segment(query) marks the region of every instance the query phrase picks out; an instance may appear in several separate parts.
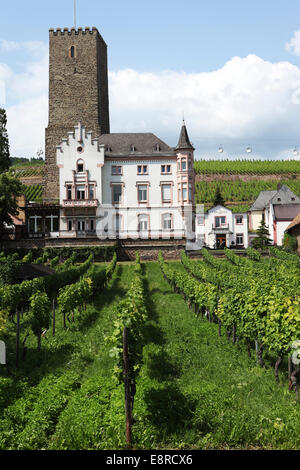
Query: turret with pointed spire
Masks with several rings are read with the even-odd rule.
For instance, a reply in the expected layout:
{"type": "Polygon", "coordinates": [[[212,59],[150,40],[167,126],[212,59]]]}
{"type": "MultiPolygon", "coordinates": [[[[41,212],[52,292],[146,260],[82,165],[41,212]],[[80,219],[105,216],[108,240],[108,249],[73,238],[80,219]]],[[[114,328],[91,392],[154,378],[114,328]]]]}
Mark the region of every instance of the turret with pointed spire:
{"type": "Polygon", "coordinates": [[[190,149],[194,151],[195,150],[189,139],[188,133],[186,127],[184,119],[182,125],[178,143],[176,147],[175,146],[175,150],[184,149],[190,149]]]}
{"type": "Polygon", "coordinates": [[[190,142],[186,126],[184,120],[183,120],[178,143],[175,149],[177,156],[177,177],[178,199],[178,203],[182,206],[190,205],[194,208],[195,177],[194,179],[194,148],[191,142],[190,142]]]}

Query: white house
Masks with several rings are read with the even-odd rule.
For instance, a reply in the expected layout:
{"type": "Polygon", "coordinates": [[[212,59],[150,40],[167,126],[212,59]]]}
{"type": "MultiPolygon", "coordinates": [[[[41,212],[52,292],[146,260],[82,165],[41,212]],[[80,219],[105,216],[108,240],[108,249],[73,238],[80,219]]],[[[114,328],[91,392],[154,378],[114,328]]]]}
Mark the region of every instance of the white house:
{"type": "Polygon", "coordinates": [[[259,227],[263,217],[269,230],[269,237],[275,245],[281,246],[283,242],[284,232],[296,216],[300,210],[300,198],[296,195],[285,185],[279,185],[277,190],[267,191],[262,191],[256,200],[252,205],[249,211],[249,230],[256,231],[259,227]]]}
{"type": "Polygon", "coordinates": [[[197,214],[196,219],[196,240],[198,246],[206,246],[213,249],[217,248],[227,247],[248,248],[248,224],[247,213],[234,213],[229,209],[221,205],[218,205],[208,210],[207,213],[197,214]]]}
{"type": "Polygon", "coordinates": [[[77,237],[96,236],[100,238],[149,238],[184,239],[190,229],[187,225],[194,206],[194,149],[189,140],[185,124],[182,125],[178,146],[171,148],[152,133],[119,133],[103,134],[96,140],[80,122],[62,141],[57,147],[57,165],[59,169],[59,179],[60,193],[59,197],[60,213],[59,237],[77,237]]]}

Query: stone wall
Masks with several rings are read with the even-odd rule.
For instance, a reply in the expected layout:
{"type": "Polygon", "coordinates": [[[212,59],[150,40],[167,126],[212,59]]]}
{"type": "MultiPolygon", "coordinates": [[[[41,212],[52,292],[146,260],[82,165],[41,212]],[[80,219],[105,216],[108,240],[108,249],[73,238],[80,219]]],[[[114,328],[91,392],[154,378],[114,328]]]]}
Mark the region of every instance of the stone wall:
{"type": "MultiPolygon", "coordinates": [[[[118,243],[117,249],[118,261],[134,261],[138,250],[140,254],[141,260],[157,260],[158,254],[161,249],[165,258],[166,259],[180,259],[180,253],[182,249],[185,249],[185,241],[183,240],[170,241],[166,243],[158,240],[145,240],[133,241],[135,240],[118,243]]],[[[115,244],[115,240],[101,240],[93,238],[73,239],[75,238],[65,239],[51,239],[46,239],[9,240],[1,242],[1,249],[8,250],[25,250],[49,248],[72,247],[76,248],[98,246],[111,246],[115,244]]]]}

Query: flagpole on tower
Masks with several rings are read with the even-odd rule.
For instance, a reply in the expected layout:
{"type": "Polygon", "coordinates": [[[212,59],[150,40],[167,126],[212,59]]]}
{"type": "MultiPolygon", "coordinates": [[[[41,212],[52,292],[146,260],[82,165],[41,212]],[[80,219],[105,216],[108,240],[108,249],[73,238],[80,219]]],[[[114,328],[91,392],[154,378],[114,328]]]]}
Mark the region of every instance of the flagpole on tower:
{"type": "Polygon", "coordinates": [[[74,26],[76,30],[76,0],[74,0],[74,26]]]}

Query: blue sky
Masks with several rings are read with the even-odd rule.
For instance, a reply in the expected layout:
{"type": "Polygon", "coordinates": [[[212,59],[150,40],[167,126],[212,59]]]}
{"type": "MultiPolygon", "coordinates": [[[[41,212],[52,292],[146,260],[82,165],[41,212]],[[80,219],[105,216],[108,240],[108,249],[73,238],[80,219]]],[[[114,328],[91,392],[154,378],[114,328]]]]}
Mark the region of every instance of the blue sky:
{"type": "MultiPolygon", "coordinates": [[[[110,76],[111,130],[115,132],[153,131],[170,145],[176,145],[183,112],[186,119],[191,139],[196,147],[198,158],[217,156],[216,150],[221,142],[225,150],[224,157],[244,156],[244,150],[250,143],[260,158],[288,158],[294,145],[300,146],[300,37],[294,34],[300,30],[300,2],[276,0],[247,1],[237,0],[181,0],[123,1],[77,0],[77,26],[96,26],[108,44],[108,61],[110,76]]],[[[73,0],[38,1],[34,0],[5,2],[0,0],[0,80],[5,82],[5,106],[8,112],[10,138],[12,153],[28,156],[35,153],[37,147],[43,147],[44,128],[47,124],[47,106],[48,28],[53,27],[71,27],[73,23],[73,0]]]]}
{"type": "MultiPolygon", "coordinates": [[[[266,60],[274,61],[289,60],[299,65],[299,58],[290,58],[284,47],[294,31],[300,28],[300,2],[295,0],[253,0],[249,1],[241,0],[150,0],[112,0],[108,1],[94,0],[77,0],[77,26],[96,26],[104,37],[109,46],[109,65],[112,70],[128,67],[141,71],[156,71],[164,69],[191,72],[212,71],[221,66],[235,55],[244,56],[254,53],[266,60]]],[[[48,41],[48,28],[53,27],[73,27],[73,0],[53,0],[49,1],[27,0],[15,0],[11,2],[0,0],[4,4],[1,8],[0,29],[2,38],[19,41],[32,40],[48,41]]]]}

